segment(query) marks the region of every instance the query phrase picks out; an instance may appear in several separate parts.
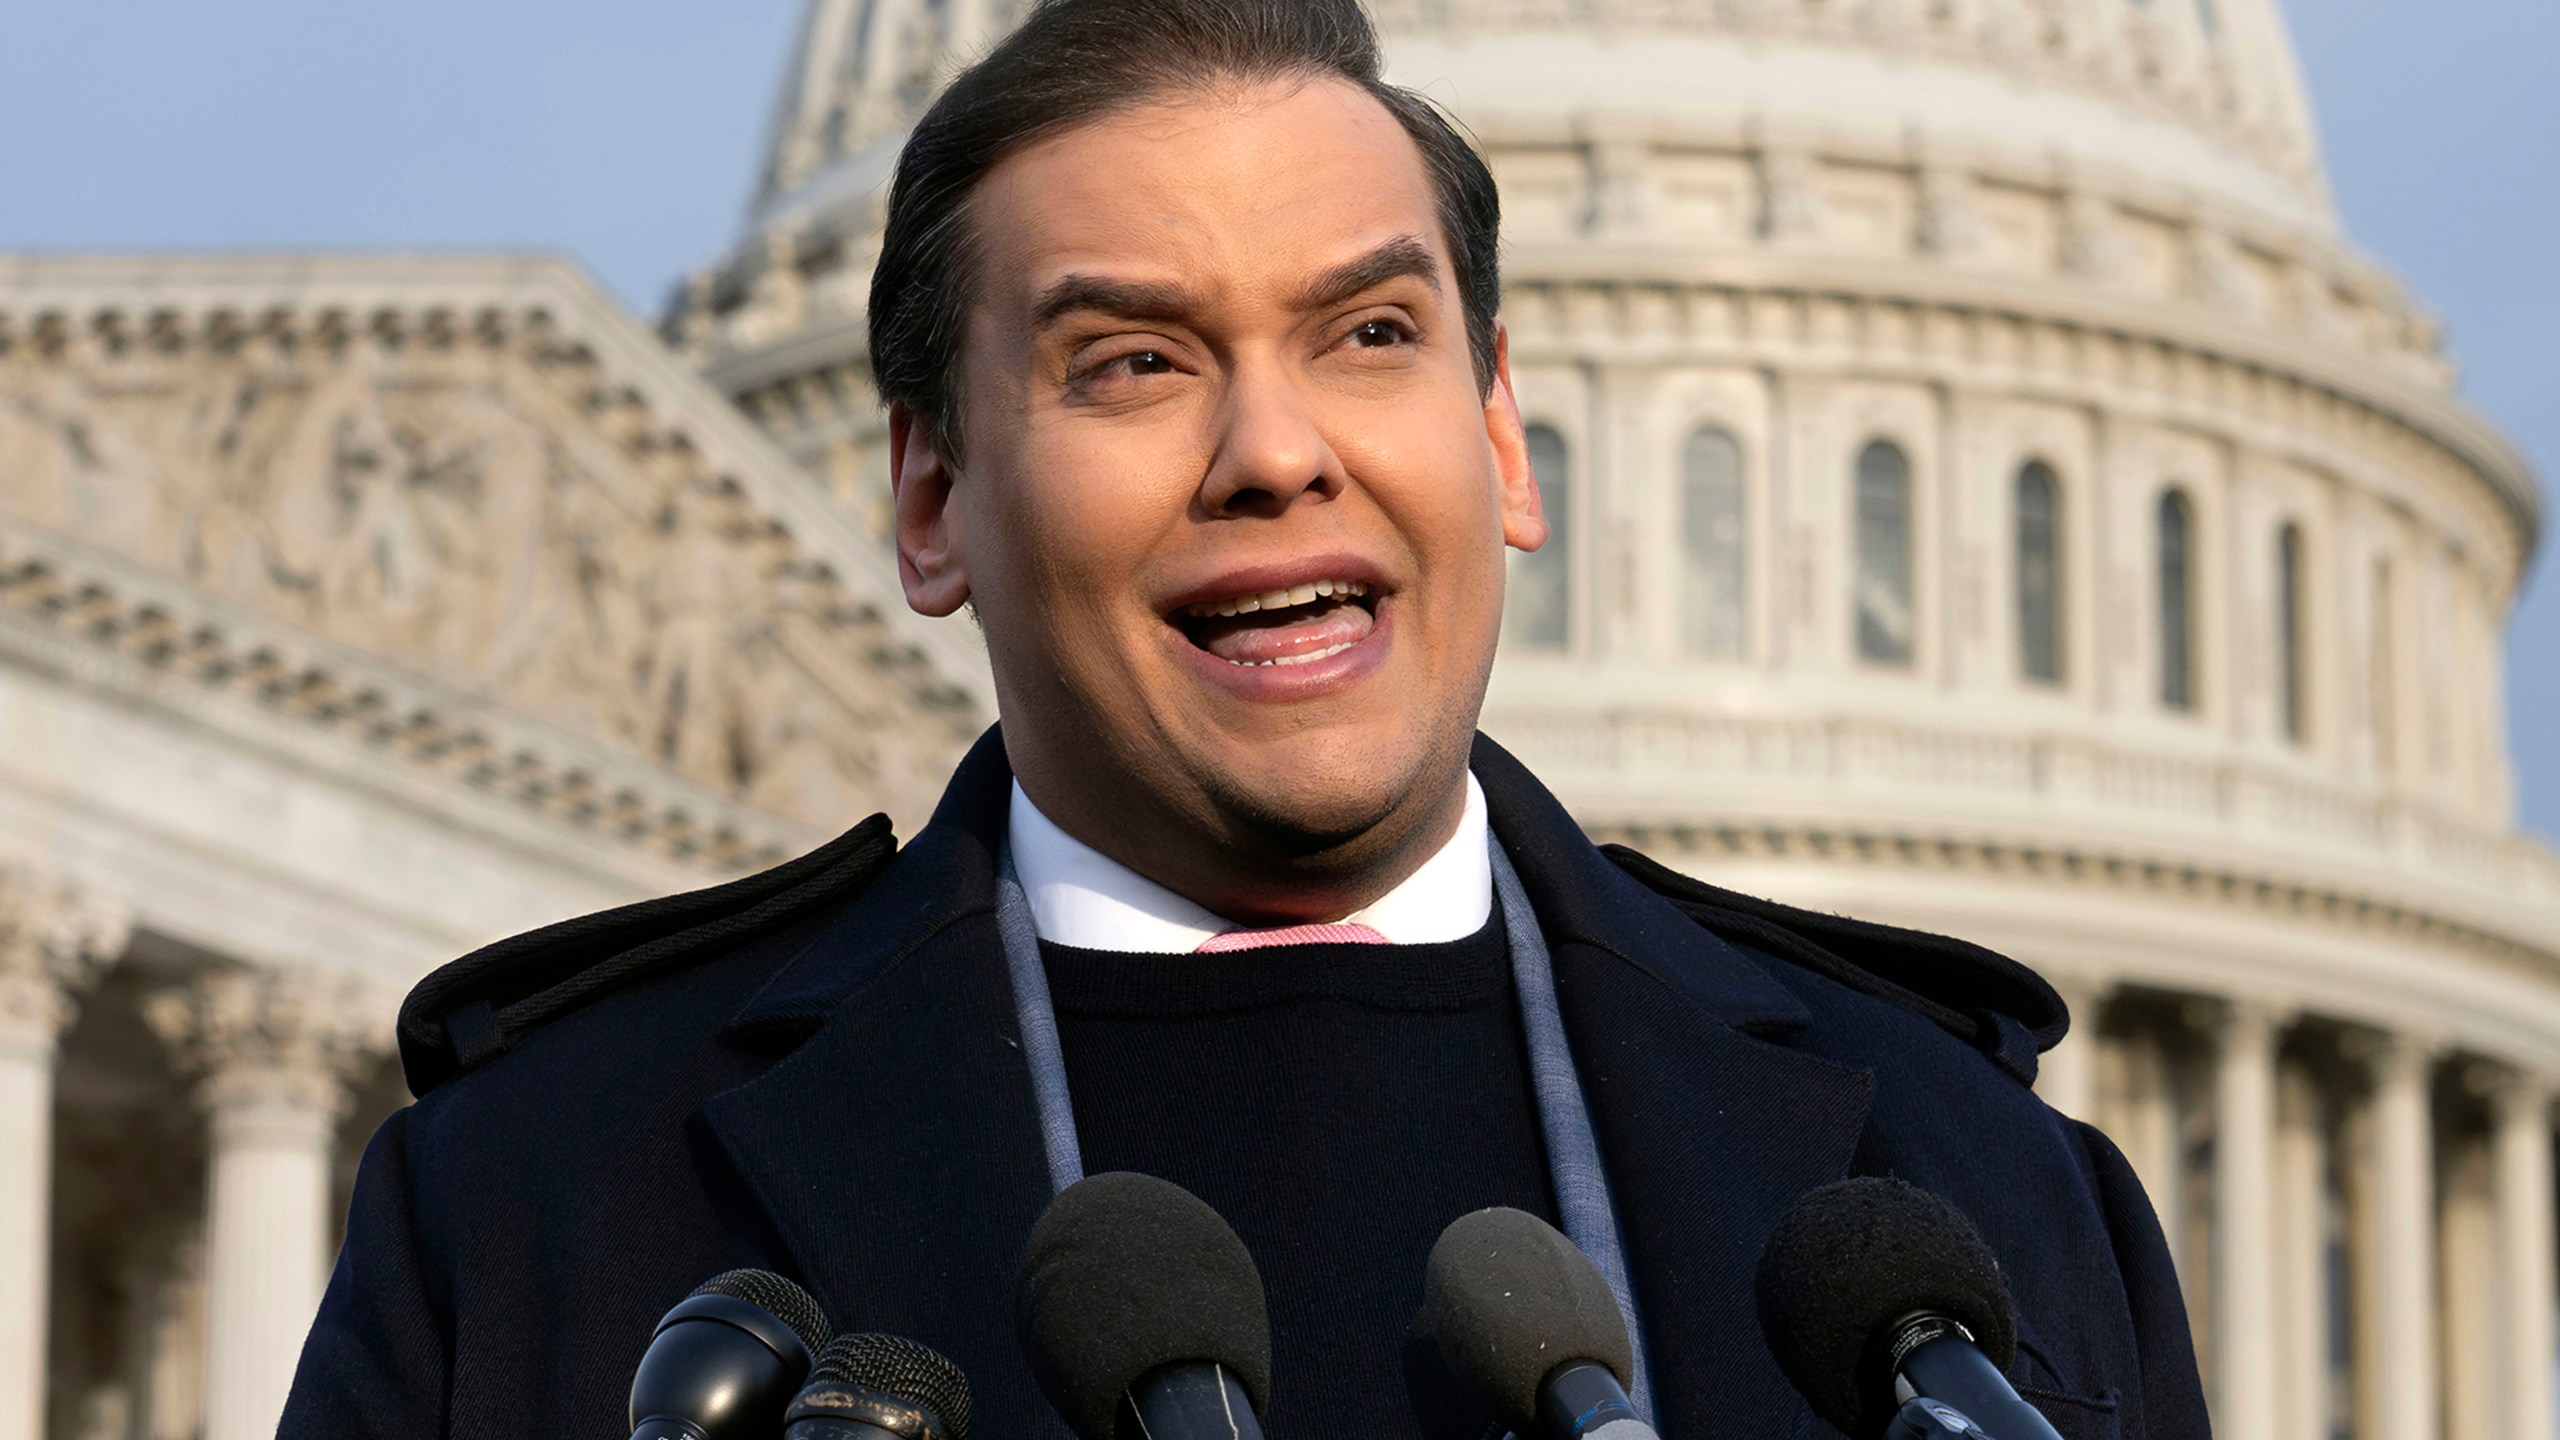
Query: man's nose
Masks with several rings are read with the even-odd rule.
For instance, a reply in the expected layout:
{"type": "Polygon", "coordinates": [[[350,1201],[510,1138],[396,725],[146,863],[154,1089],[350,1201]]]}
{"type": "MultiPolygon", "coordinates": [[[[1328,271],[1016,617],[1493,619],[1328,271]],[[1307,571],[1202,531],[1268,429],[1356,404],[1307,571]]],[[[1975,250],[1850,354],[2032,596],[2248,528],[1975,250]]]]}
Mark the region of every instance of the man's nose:
{"type": "Polygon", "coordinates": [[[1327,442],[1304,388],[1277,366],[1241,366],[1234,372],[1219,418],[1218,446],[1204,479],[1200,499],[1207,512],[1216,516],[1277,514],[1309,494],[1326,499],[1339,494],[1345,481],[1340,461],[1327,442]]]}

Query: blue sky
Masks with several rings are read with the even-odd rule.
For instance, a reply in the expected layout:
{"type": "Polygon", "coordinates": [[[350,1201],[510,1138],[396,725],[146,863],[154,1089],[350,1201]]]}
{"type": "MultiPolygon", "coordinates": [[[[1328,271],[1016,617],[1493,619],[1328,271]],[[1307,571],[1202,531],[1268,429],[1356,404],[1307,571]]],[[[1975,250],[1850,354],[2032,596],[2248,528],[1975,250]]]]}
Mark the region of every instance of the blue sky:
{"type": "MultiPolygon", "coordinates": [[[[2320,118],[2331,172],[2347,228],[2362,246],[2400,273],[2447,324],[2469,398],[2502,424],[2543,473],[2546,506],[2554,495],[2548,467],[2560,461],[2560,273],[2551,236],[2560,219],[2560,7],[2547,0],[2294,0],[2288,6],[2320,118]]],[[[2546,516],[2546,552],[2516,613],[2509,650],[2510,722],[2525,821],[2546,836],[2560,837],[2560,578],[2549,551],[2560,546],[2560,515],[2546,516]]]]}
{"type": "MultiPolygon", "coordinates": [[[[634,308],[653,316],[673,283],[730,241],[742,208],[800,0],[536,0],[444,0],[433,6],[352,5],[345,0],[125,0],[88,4],[23,0],[0,9],[0,249],[543,248],[573,253],[634,308]]],[[[2290,7],[2348,229],[2446,319],[2473,398],[2541,464],[2560,460],[2560,277],[2551,236],[2560,226],[2560,6],[2548,0],[2294,0],[2290,7]]],[[[2511,721],[2526,824],[2560,834],[2560,581],[2542,564],[2520,605],[2510,652],[2511,721]]]]}

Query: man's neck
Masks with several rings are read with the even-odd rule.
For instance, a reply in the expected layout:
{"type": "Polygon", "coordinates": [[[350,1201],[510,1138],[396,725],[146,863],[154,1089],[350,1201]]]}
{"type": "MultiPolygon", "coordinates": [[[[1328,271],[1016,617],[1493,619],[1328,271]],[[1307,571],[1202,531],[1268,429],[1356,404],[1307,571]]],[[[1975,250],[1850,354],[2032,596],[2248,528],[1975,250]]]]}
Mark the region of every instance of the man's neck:
{"type": "MultiPolygon", "coordinates": [[[[1010,841],[1015,865],[1042,938],[1085,948],[1164,953],[1192,951],[1215,935],[1260,924],[1259,917],[1228,917],[1125,864],[1064,829],[1040,808],[1017,781],[1010,805],[1010,841]]],[[[1481,791],[1470,774],[1464,778],[1458,811],[1438,845],[1366,903],[1332,909],[1298,908],[1285,923],[1341,921],[1368,926],[1396,944],[1436,943],[1472,935],[1488,918],[1492,901],[1485,804],[1481,791]]]]}
{"type": "Polygon", "coordinates": [[[1053,766],[1026,764],[1016,758],[1015,782],[1056,826],[1079,842],[1215,915],[1256,928],[1325,922],[1364,908],[1401,884],[1455,835],[1475,782],[1462,762],[1446,779],[1425,781],[1428,803],[1412,793],[1352,835],[1313,849],[1296,848],[1213,802],[1205,815],[1190,814],[1143,791],[1134,795],[1097,794],[1057,775],[1053,766]]]}

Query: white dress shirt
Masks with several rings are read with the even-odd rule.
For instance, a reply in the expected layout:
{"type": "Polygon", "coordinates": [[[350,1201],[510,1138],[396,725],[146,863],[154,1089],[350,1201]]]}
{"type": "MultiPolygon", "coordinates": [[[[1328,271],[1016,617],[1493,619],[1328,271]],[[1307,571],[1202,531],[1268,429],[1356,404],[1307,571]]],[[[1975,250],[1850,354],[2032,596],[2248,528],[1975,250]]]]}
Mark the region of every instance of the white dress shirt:
{"type": "MultiPolygon", "coordinates": [[[[1008,833],[1014,864],[1041,939],[1079,948],[1142,953],[1190,953],[1215,935],[1250,927],[1231,921],[1152,881],[1067,834],[1036,807],[1017,781],[1011,791],[1008,833]]],[[[1485,799],[1473,774],[1468,774],[1462,818],[1453,836],[1400,885],[1368,906],[1336,921],[1369,926],[1393,944],[1444,943],[1472,936],[1488,921],[1493,901],[1485,799]]]]}

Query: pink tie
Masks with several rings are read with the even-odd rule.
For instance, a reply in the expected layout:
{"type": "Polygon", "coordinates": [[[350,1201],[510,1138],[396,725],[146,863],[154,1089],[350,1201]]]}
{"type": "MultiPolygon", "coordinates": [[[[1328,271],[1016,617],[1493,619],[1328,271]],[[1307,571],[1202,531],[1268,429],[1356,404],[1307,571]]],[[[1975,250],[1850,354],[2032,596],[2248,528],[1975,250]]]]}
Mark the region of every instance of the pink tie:
{"type": "Polygon", "coordinates": [[[1384,935],[1367,925],[1345,922],[1308,924],[1266,929],[1244,929],[1217,934],[1199,945],[1195,953],[1222,953],[1280,946],[1316,944],[1390,944],[1384,935]]]}

